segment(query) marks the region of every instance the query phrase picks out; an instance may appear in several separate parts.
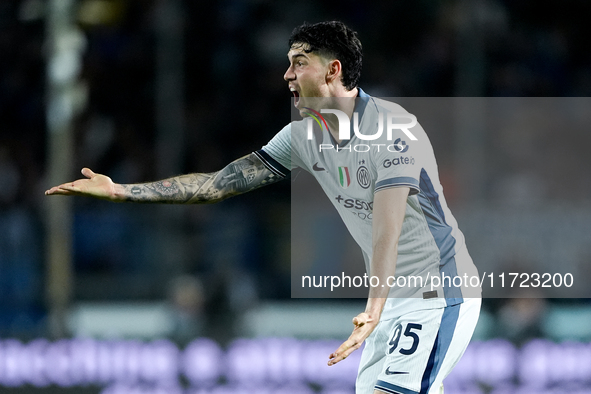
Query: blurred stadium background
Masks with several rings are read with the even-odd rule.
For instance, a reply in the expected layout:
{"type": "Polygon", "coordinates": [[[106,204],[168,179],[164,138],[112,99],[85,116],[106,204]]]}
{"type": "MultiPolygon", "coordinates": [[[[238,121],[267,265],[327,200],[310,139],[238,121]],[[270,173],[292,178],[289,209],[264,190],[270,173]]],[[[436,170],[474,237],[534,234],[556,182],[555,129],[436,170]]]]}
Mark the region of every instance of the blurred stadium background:
{"type": "MultiPolygon", "coordinates": [[[[590,3],[584,0],[544,1],[513,0],[309,1],[222,0],[214,2],[179,0],[8,0],[0,2],[0,393],[325,393],[352,393],[359,354],[332,368],[324,367],[328,354],[350,333],[350,319],[363,308],[363,300],[290,300],[290,185],[287,181],[214,206],[141,206],[42,196],[47,187],[78,177],[83,165],[123,183],[153,180],[180,173],[215,171],[231,160],[259,148],[289,121],[291,97],[282,78],[286,67],[286,42],[292,28],[303,22],[342,19],[361,34],[365,57],[361,86],[372,95],[386,97],[578,97],[569,102],[584,116],[591,90],[590,3]]],[[[439,133],[426,126],[436,150],[447,198],[465,234],[474,259],[504,270],[570,272],[581,282],[591,279],[591,196],[589,119],[583,117],[581,128],[551,125],[552,111],[548,117],[493,130],[474,125],[439,133]]],[[[482,316],[472,345],[446,384],[446,393],[591,393],[591,306],[584,293],[558,299],[532,295],[527,298],[485,298],[482,316]]]]}

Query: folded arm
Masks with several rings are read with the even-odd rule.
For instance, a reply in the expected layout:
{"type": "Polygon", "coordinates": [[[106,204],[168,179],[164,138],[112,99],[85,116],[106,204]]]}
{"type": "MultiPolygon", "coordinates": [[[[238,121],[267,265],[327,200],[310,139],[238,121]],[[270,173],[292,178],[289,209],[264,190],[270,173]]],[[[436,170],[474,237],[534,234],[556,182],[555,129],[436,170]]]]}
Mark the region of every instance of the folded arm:
{"type": "Polygon", "coordinates": [[[81,172],[86,178],[56,186],[45,192],[46,195],[74,195],[87,196],[119,202],[168,203],[194,204],[214,203],[235,195],[241,194],[283,179],[266,168],[262,161],[253,153],[251,153],[230,163],[220,171],[209,173],[196,173],[177,176],[154,182],[131,184],[116,184],[107,176],[95,173],[86,167],[81,172]]]}

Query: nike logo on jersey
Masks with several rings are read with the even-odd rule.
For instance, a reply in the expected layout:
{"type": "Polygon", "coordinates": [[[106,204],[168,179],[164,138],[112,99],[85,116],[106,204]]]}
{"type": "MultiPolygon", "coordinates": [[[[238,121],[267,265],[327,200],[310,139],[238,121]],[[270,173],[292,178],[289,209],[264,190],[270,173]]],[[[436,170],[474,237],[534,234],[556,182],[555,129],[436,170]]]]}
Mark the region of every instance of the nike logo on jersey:
{"type": "Polygon", "coordinates": [[[408,374],[409,372],[390,371],[389,368],[389,366],[385,372],[388,375],[395,375],[404,374],[408,374]]]}
{"type": "Polygon", "coordinates": [[[316,171],[325,171],[325,168],[318,167],[318,162],[316,162],[313,166],[313,170],[316,171]]]}

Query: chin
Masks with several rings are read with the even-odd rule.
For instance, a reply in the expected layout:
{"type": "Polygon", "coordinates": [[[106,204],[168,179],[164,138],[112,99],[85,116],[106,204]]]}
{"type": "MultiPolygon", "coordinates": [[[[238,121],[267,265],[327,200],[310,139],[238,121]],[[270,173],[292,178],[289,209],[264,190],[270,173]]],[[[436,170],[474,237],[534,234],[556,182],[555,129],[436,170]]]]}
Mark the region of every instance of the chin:
{"type": "Polygon", "coordinates": [[[305,108],[306,107],[308,106],[303,102],[301,98],[296,102],[294,102],[294,106],[298,111],[301,117],[302,116],[303,118],[304,114],[305,108]]]}
{"type": "Polygon", "coordinates": [[[301,98],[300,98],[299,102],[296,104],[296,108],[302,113],[303,110],[304,112],[306,107],[315,109],[316,106],[311,104],[315,104],[313,103],[307,102],[301,98]]]}

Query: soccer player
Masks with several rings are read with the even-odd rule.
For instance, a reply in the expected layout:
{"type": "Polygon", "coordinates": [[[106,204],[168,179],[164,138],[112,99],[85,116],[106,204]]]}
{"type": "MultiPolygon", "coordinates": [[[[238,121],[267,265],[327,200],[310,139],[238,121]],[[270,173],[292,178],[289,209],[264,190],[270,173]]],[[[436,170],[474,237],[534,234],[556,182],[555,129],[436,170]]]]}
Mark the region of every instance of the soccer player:
{"type": "Polygon", "coordinates": [[[468,345],[479,316],[481,298],[453,280],[477,273],[465,246],[463,236],[446,204],[438,176],[434,155],[426,133],[400,105],[371,97],[358,87],[362,61],[362,47],[356,33],[339,21],[302,25],[294,30],[289,41],[289,67],[283,76],[294,96],[294,104],[303,116],[315,118],[320,126],[313,132],[307,133],[314,124],[310,118],[288,124],[262,149],[236,160],[217,172],[183,175],[155,182],[136,184],[116,184],[108,177],[84,168],[81,173],[87,178],[53,187],[47,191],[47,195],[81,195],[117,201],[175,203],[212,203],[285,179],[293,168],[300,167],[315,176],[362,250],[368,274],[384,285],[391,278],[415,279],[412,286],[370,286],[366,310],[353,318],[354,329],[351,335],[329,358],[328,364],[333,365],[345,359],[365,342],[356,384],[356,393],[439,393],[443,391],[442,382],[458,361],[468,345]],[[352,120],[354,134],[341,129],[345,118],[352,120]],[[396,123],[398,118],[410,119],[408,126],[396,123]]]}

